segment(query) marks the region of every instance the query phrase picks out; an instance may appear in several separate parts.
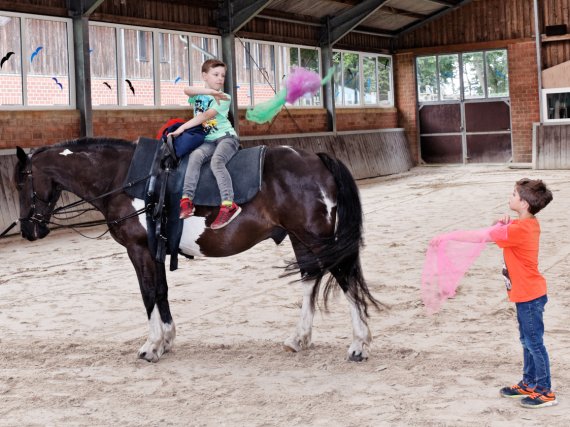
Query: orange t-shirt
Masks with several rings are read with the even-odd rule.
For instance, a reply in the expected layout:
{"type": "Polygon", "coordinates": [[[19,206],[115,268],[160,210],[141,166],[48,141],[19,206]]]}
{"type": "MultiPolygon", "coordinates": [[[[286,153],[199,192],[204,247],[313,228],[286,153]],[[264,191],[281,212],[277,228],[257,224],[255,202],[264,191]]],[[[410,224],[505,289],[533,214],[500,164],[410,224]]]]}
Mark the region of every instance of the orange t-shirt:
{"type": "Polygon", "coordinates": [[[538,270],[538,261],[540,230],[540,226],[537,218],[527,218],[529,219],[514,220],[508,226],[506,240],[496,239],[495,241],[498,246],[503,249],[504,260],[506,268],[503,272],[505,279],[509,300],[513,302],[527,302],[545,295],[547,291],[545,279],[538,270]]]}

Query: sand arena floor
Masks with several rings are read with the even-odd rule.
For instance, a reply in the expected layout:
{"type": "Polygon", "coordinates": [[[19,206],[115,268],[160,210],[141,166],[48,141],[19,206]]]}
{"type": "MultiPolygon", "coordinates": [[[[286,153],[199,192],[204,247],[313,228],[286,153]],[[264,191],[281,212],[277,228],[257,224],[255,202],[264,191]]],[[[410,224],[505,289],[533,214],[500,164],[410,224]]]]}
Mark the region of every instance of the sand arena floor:
{"type": "Polygon", "coordinates": [[[220,259],[181,260],[180,270],[168,274],[171,308],[178,329],[174,350],[154,365],[136,358],[136,352],[146,339],[148,328],[135,274],[124,249],[109,237],[90,241],[70,231],[56,231],[40,242],[27,242],[16,236],[0,241],[0,426],[70,425],[81,426],[461,426],[474,423],[481,426],[528,425],[570,426],[570,412],[566,404],[570,391],[570,258],[570,171],[511,170],[503,167],[470,166],[466,167],[420,167],[402,174],[359,182],[364,209],[366,246],[362,254],[363,271],[373,293],[387,308],[371,315],[370,324],[374,337],[372,358],[361,364],[345,362],[351,331],[348,307],[342,295],[330,302],[330,313],[316,312],[311,350],[295,354],[283,351],[281,344],[294,329],[299,315],[300,285],[278,277],[284,260],[293,256],[287,239],[280,247],[268,241],[239,256],[220,259]],[[516,402],[498,397],[498,388],[519,381],[522,359],[514,307],[507,299],[500,273],[501,251],[490,244],[464,279],[455,298],[446,303],[438,315],[427,316],[420,300],[419,286],[425,250],[432,236],[448,230],[485,227],[496,217],[507,212],[507,200],[516,180],[525,176],[543,178],[554,192],[554,202],[538,215],[543,229],[539,267],[548,280],[550,301],[545,312],[546,344],[551,356],[553,385],[559,394],[560,406],[533,411],[520,408],[516,402]]]}

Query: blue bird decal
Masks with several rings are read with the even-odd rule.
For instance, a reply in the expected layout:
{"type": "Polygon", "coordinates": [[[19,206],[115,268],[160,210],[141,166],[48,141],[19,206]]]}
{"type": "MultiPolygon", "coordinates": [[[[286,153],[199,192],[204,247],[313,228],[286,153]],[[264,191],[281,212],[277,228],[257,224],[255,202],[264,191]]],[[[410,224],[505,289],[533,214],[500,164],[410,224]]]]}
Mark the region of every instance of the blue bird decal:
{"type": "Polygon", "coordinates": [[[174,84],[177,84],[181,79],[180,75],[179,77],[178,75],[174,81],[174,84]]]}
{"type": "Polygon", "coordinates": [[[31,63],[34,59],[39,53],[43,48],[43,46],[38,46],[31,55],[30,60],[31,63]]]}
{"type": "Polygon", "coordinates": [[[56,84],[60,87],[60,90],[63,90],[63,86],[62,83],[60,83],[56,77],[52,77],[52,80],[54,80],[56,84]]]}

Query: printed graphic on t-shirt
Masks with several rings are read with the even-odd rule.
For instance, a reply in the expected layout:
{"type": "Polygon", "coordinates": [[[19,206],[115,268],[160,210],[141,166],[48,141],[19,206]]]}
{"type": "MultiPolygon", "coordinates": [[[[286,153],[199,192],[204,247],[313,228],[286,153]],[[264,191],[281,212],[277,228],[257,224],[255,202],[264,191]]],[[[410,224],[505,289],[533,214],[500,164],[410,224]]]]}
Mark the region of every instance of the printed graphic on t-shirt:
{"type": "MultiPolygon", "coordinates": [[[[200,113],[204,113],[210,107],[211,101],[207,98],[203,98],[199,96],[195,98],[194,107],[194,114],[196,115],[200,113]]],[[[201,124],[206,132],[207,133],[213,130],[216,131],[217,129],[217,119],[213,118],[201,124]]]]}
{"type": "Polygon", "coordinates": [[[505,263],[503,261],[503,265],[502,272],[503,278],[505,282],[505,284],[507,291],[510,291],[512,286],[508,270],[505,263]]]}

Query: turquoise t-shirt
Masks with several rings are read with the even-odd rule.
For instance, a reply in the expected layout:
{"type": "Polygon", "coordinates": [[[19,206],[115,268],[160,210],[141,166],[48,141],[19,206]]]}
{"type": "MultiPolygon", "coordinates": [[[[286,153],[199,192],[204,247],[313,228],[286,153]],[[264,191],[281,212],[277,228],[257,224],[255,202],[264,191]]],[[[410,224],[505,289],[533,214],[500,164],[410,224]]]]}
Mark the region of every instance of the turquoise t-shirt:
{"type": "Polygon", "coordinates": [[[214,109],[217,113],[214,118],[202,124],[207,132],[205,139],[205,141],[212,141],[220,138],[224,136],[228,133],[236,137],[237,135],[230,122],[228,119],[228,115],[231,103],[231,97],[227,94],[224,93],[229,100],[222,101],[218,104],[212,96],[208,95],[197,95],[189,98],[188,101],[193,107],[195,116],[208,110],[209,109],[214,109]]]}

